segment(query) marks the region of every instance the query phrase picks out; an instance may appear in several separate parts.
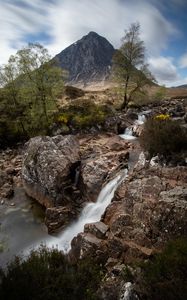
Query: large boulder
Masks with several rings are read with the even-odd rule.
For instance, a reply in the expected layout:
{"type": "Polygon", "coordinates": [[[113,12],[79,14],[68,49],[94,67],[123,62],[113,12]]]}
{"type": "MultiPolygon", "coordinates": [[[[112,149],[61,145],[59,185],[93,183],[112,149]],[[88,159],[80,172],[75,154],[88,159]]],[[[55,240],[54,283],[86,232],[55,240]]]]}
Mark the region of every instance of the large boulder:
{"type": "Polygon", "coordinates": [[[64,136],[59,136],[52,137],[37,137],[33,138],[28,142],[26,151],[24,156],[22,170],[23,185],[27,194],[35,199],[47,208],[59,206],[65,206],[69,202],[72,191],[72,187],[75,175],[75,171],[79,161],[79,144],[75,137],[70,135],[64,136]]]}

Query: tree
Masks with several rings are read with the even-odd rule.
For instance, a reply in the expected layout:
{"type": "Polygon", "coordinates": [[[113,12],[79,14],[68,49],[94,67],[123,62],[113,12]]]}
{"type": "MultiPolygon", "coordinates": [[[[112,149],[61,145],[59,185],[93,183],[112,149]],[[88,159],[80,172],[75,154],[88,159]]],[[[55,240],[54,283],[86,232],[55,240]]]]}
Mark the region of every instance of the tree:
{"type": "Polygon", "coordinates": [[[63,83],[63,72],[61,68],[55,66],[49,55],[47,50],[42,45],[38,44],[29,44],[28,46],[18,51],[16,55],[17,64],[19,69],[20,74],[24,75],[24,82],[23,86],[25,94],[25,97],[32,97],[37,108],[37,112],[39,112],[39,118],[42,118],[44,116],[48,124],[48,113],[50,113],[51,106],[53,109],[56,104],[56,96],[59,91],[59,87],[62,91],[63,83]]]}
{"type": "Polygon", "coordinates": [[[1,116],[0,121],[2,127],[1,129],[1,133],[6,133],[7,137],[9,132],[9,128],[12,128],[12,131],[19,132],[25,134],[26,132],[24,123],[25,119],[24,113],[26,105],[22,100],[21,102],[20,86],[16,83],[16,79],[19,75],[18,69],[16,63],[15,56],[10,56],[8,63],[0,67],[0,86],[2,87],[0,93],[0,112],[1,116]]]}
{"type": "Polygon", "coordinates": [[[143,88],[146,84],[150,84],[153,79],[153,77],[149,71],[148,66],[145,62],[145,49],[144,42],[140,38],[140,23],[134,23],[130,25],[129,29],[125,31],[125,35],[122,39],[122,44],[119,50],[114,54],[113,61],[113,67],[114,75],[117,80],[122,88],[124,97],[122,108],[126,108],[127,105],[137,91],[143,92],[143,88]]]}
{"type": "Polygon", "coordinates": [[[56,100],[60,90],[62,93],[63,85],[63,73],[62,69],[55,66],[49,55],[47,50],[41,44],[30,44],[27,46],[16,52],[16,55],[10,57],[8,63],[0,67],[0,82],[1,90],[0,101],[1,123],[5,124],[17,134],[21,132],[29,136],[46,132],[50,124],[50,118],[53,112],[57,107],[56,100]]]}

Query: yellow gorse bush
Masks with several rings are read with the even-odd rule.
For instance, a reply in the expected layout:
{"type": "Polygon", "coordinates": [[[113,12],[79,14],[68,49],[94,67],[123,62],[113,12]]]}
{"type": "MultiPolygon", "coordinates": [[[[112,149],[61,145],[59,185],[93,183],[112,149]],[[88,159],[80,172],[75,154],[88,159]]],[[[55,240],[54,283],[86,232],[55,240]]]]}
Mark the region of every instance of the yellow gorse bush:
{"type": "Polygon", "coordinates": [[[62,123],[67,124],[68,120],[68,118],[67,117],[63,115],[59,115],[57,119],[57,121],[62,123]]]}
{"type": "Polygon", "coordinates": [[[154,119],[159,120],[166,120],[170,119],[170,115],[168,114],[160,114],[154,117],[156,118],[154,119]]]}

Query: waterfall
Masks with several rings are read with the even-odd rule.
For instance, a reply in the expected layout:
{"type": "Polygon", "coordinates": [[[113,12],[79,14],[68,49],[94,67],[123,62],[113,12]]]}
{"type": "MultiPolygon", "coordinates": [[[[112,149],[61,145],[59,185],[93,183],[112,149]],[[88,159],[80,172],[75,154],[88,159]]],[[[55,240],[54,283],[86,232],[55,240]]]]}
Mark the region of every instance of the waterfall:
{"type": "MultiPolygon", "coordinates": [[[[78,220],[69,225],[59,236],[55,237],[50,237],[44,241],[39,241],[41,242],[33,247],[36,248],[42,243],[48,247],[58,247],[59,250],[63,250],[66,254],[71,248],[71,243],[72,239],[78,235],[79,233],[84,231],[84,225],[90,223],[100,221],[102,215],[107,207],[110,203],[118,186],[123,180],[123,179],[127,177],[127,169],[124,169],[113,179],[106,184],[102,189],[98,197],[96,202],[91,202],[86,205],[79,216],[78,220]]],[[[25,252],[26,254],[31,249],[27,249],[25,252]]]]}
{"type": "Polygon", "coordinates": [[[125,169],[118,175],[104,186],[101,191],[97,199],[96,203],[88,203],[83,210],[78,220],[69,226],[59,237],[59,243],[58,245],[59,249],[65,251],[63,252],[67,252],[70,250],[71,246],[71,242],[74,237],[79,233],[84,231],[84,225],[86,224],[95,222],[100,221],[102,215],[107,207],[110,203],[114,195],[114,193],[117,188],[122,181],[127,175],[127,169],[125,169]]]}
{"type": "Polygon", "coordinates": [[[136,125],[140,125],[144,124],[144,123],[146,119],[145,115],[144,114],[140,114],[139,113],[138,118],[135,122],[136,125]]]}
{"type": "Polygon", "coordinates": [[[139,119],[135,120],[134,125],[133,125],[130,127],[126,128],[124,134],[120,134],[119,136],[124,139],[127,140],[132,140],[136,139],[136,136],[133,135],[133,126],[135,129],[135,126],[142,125],[143,125],[146,119],[145,115],[142,111],[142,113],[138,114],[138,118],[139,119]]]}
{"type": "Polygon", "coordinates": [[[137,137],[133,136],[133,132],[132,127],[128,127],[127,129],[126,127],[124,134],[120,134],[119,136],[124,139],[130,140],[137,139],[135,138],[137,137]]]}

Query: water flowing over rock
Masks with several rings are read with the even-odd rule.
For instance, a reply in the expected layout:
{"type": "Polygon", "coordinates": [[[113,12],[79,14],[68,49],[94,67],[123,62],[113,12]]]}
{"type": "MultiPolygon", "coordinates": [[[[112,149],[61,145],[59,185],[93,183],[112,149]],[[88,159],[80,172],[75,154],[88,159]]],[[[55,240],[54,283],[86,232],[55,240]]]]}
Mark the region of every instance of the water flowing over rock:
{"type": "Polygon", "coordinates": [[[43,137],[37,137],[30,140],[27,145],[27,149],[24,156],[22,171],[23,185],[28,195],[35,199],[47,208],[46,213],[46,222],[49,232],[55,231],[57,229],[68,224],[70,220],[75,219],[82,209],[84,202],[92,201],[96,201],[98,195],[104,183],[113,177],[120,169],[124,168],[127,163],[129,154],[128,150],[130,145],[126,142],[114,134],[113,135],[84,135],[84,138],[78,140],[75,136],[69,135],[65,136],[43,137]]]}

